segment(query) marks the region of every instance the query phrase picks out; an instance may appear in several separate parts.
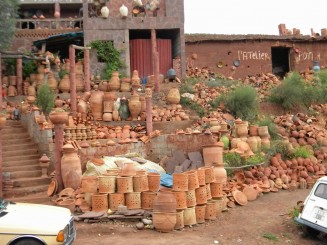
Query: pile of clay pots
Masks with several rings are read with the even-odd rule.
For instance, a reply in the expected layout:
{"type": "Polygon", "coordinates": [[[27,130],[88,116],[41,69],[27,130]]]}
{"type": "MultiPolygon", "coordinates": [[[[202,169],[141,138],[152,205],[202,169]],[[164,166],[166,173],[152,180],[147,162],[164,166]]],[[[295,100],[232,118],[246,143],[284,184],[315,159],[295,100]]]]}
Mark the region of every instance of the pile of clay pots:
{"type": "Polygon", "coordinates": [[[183,110],[181,105],[179,104],[172,104],[174,105],[169,105],[163,108],[159,108],[156,106],[153,107],[152,112],[153,121],[164,121],[162,122],[169,121],[180,121],[189,120],[190,118],[187,111],[183,110]]]}

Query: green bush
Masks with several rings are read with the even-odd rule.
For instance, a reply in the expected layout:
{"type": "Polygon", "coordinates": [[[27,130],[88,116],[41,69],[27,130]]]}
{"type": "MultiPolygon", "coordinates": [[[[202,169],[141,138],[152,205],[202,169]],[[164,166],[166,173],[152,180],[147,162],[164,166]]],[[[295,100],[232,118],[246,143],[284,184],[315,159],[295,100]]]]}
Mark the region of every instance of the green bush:
{"type": "Polygon", "coordinates": [[[194,111],[200,116],[198,117],[203,117],[205,115],[205,111],[203,107],[199,104],[198,104],[190,99],[186,97],[181,97],[180,103],[182,106],[186,106],[193,110],[194,111]]]}
{"type": "Polygon", "coordinates": [[[55,104],[55,95],[54,93],[48,85],[49,84],[43,84],[38,88],[37,93],[36,104],[46,116],[49,115],[55,104]]]}
{"type": "Polygon", "coordinates": [[[247,158],[246,161],[246,165],[255,165],[265,162],[267,160],[264,154],[256,154],[254,155],[253,155],[247,158]]]}
{"type": "Polygon", "coordinates": [[[308,147],[302,146],[300,146],[295,148],[292,156],[295,158],[299,157],[306,158],[307,158],[313,155],[312,150],[311,151],[308,147]]]}
{"type": "Polygon", "coordinates": [[[256,117],[258,112],[259,106],[258,98],[257,93],[255,89],[249,86],[244,86],[236,88],[234,91],[229,92],[229,93],[222,97],[222,101],[224,104],[225,108],[229,110],[231,114],[242,119],[243,120],[253,121],[256,117]]]}
{"type": "Polygon", "coordinates": [[[324,94],[321,86],[318,84],[315,86],[306,83],[298,72],[293,72],[288,75],[280,85],[270,90],[270,95],[267,100],[278,105],[287,110],[297,109],[295,110],[303,109],[307,109],[311,104],[316,103],[321,103],[324,99],[324,94]]]}
{"type": "Polygon", "coordinates": [[[285,141],[281,140],[272,140],[271,143],[270,148],[262,149],[262,150],[266,155],[267,158],[269,158],[277,154],[278,153],[280,153],[282,158],[285,159],[289,159],[291,156],[288,148],[288,144],[285,141]]]}
{"type": "Polygon", "coordinates": [[[225,164],[225,166],[232,167],[239,167],[243,165],[242,160],[239,154],[234,152],[228,152],[223,155],[223,160],[225,164]]]}

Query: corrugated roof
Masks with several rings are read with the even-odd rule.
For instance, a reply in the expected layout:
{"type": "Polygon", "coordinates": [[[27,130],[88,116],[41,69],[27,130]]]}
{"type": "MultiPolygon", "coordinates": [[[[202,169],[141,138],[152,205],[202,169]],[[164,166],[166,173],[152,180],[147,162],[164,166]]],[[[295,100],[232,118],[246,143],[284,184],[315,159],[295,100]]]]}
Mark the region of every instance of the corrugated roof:
{"type": "Polygon", "coordinates": [[[68,33],[64,33],[56,35],[49,36],[48,38],[35,41],[33,43],[37,48],[41,48],[43,43],[45,43],[48,45],[54,44],[54,43],[58,44],[58,42],[70,42],[74,40],[76,41],[77,40],[83,42],[84,36],[84,32],[70,32],[68,33]]]}
{"type": "Polygon", "coordinates": [[[185,34],[185,42],[188,43],[200,42],[217,41],[232,41],[253,40],[281,40],[298,42],[309,41],[327,41],[327,37],[326,36],[322,37],[322,36],[313,37],[309,35],[301,36],[296,36],[290,35],[290,36],[268,35],[256,35],[252,34],[246,35],[234,35],[214,34],[185,34]]]}

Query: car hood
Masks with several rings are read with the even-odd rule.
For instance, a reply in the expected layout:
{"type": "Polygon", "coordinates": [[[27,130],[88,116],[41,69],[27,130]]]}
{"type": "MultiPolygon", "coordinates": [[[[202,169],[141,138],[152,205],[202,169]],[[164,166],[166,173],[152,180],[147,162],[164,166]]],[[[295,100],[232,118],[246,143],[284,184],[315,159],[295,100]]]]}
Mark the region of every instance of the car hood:
{"type": "Polygon", "coordinates": [[[69,222],[72,216],[69,209],[65,208],[48,205],[33,204],[25,203],[9,203],[6,209],[2,210],[0,214],[0,233],[18,233],[35,234],[35,230],[37,234],[48,234],[57,235],[58,231],[63,229],[69,222]],[[6,214],[2,213],[6,211],[6,214]]]}

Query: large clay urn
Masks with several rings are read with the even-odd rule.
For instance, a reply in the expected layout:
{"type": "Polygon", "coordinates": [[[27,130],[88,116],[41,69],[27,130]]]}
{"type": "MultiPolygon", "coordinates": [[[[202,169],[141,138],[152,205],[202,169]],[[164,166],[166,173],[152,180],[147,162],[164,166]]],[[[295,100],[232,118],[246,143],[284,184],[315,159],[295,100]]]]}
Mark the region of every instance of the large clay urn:
{"type": "Polygon", "coordinates": [[[139,74],[137,70],[134,70],[132,74],[131,81],[131,85],[133,90],[136,91],[137,91],[138,87],[139,89],[141,85],[141,80],[139,76],[139,74]]]}
{"type": "Polygon", "coordinates": [[[84,81],[83,74],[77,74],[75,75],[76,87],[76,92],[83,92],[85,87],[84,81]]]}
{"type": "Polygon", "coordinates": [[[76,149],[71,144],[67,144],[63,146],[63,155],[61,161],[61,173],[63,181],[64,187],[67,188],[72,188],[75,190],[79,188],[81,184],[82,174],[81,166],[81,162],[76,149]]]}
{"type": "Polygon", "coordinates": [[[215,177],[215,183],[217,183],[226,184],[227,180],[227,172],[225,168],[224,169],[224,164],[223,162],[219,163],[215,162],[213,164],[213,170],[215,177]]]}
{"type": "Polygon", "coordinates": [[[213,162],[219,163],[219,164],[223,162],[223,149],[224,145],[223,142],[216,142],[218,143],[203,146],[203,157],[205,165],[206,166],[212,166],[213,162]]]}
{"type": "Polygon", "coordinates": [[[97,86],[95,86],[95,91],[92,92],[89,100],[90,106],[91,111],[93,116],[95,120],[102,120],[103,110],[103,104],[104,96],[104,92],[102,91],[97,90],[97,86]]]}
{"type": "Polygon", "coordinates": [[[68,121],[68,116],[69,116],[67,112],[63,111],[52,111],[49,115],[49,117],[50,121],[54,124],[66,124],[68,121]]]}
{"type": "Polygon", "coordinates": [[[109,89],[109,91],[119,91],[120,89],[121,84],[120,83],[119,72],[117,71],[113,71],[112,74],[112,76],[110,80],[108,85],[109,89]]]}
{"type": "Polygon", "coordinates": [[[142,108],[140,107],[142,106],[140,101],[139,99],[139,95],[135,93],[136,94],[131,95],[130,99],[128,103],[129,110],[132,118],[132,120],[138,120],[138,117],[140,113],[142,108]]]}
{"type": "Polygon", "coordinates": [[[167,95],[166,99],[168,103],[173,104],[178,104],[180,101],[180,93],[178,88],[176,87],[174,87],[170,89],[167,95]]]}
{"type": "Polygon", "coordinates": [[[165,188],[159,191],[154,199],[153,204],[153,211],[156,212],[176,212],[176,208],[177,206],[175,194],[169,189],[165,189],[165,188]]]}
{"type": "Polygon", "coordinates": [[[47,80],[48,85],[52,91],[56,92],[56,91],[58,87],[58,83],[53,73],[49,73],[48,76],[48,82],[47,80]]]}
{"type": "Polygon", "coordinates": [[[59,84],[59,90],[64,93],[66,93],[70,92],[70,81],[69,74],[65,74],[61,80],[59,84]]]}

